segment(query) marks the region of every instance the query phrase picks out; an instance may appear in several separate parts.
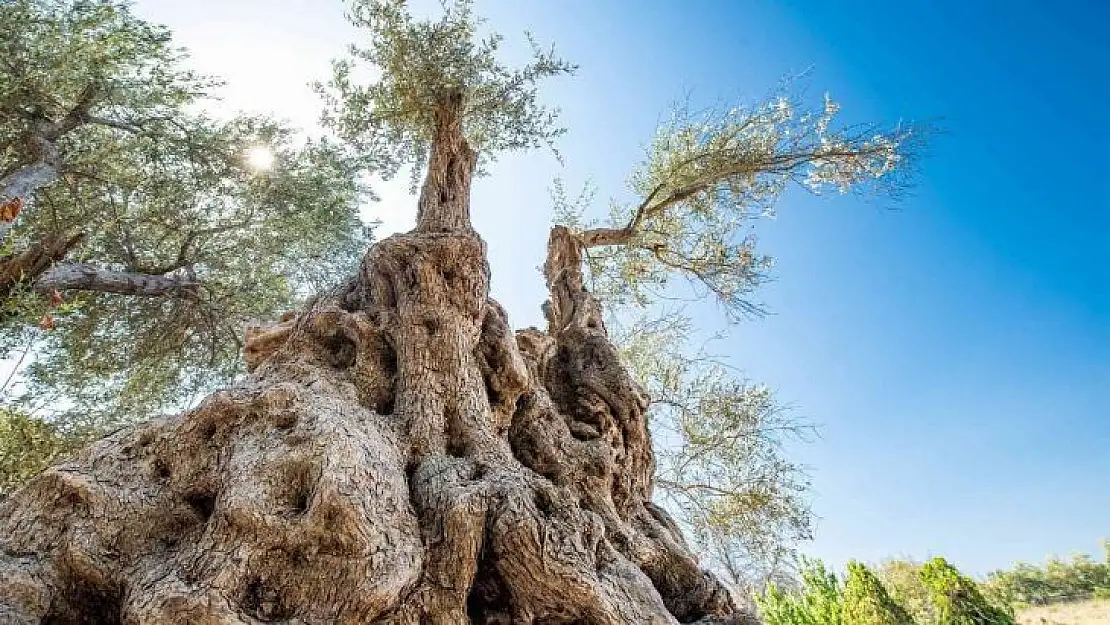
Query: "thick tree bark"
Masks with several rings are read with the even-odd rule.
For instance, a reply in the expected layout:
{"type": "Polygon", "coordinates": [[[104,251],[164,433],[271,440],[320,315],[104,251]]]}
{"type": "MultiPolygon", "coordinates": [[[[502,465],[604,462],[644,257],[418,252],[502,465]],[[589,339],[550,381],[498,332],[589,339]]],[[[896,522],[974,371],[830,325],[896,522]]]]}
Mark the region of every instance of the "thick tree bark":
{"type": "Polygon", "coordinates": [[[444,95],[435,112],[436,123],[434,140],[431,149],[426,177],[419,200],[416,231],[421,232],[466,231],[471,230],[470,213],[470,188],[478,157],[464,137],[462,128],[464,97],[460,91],[451,91],[444,95]]]}
{"type": "Polygon", "coordinates": [[[253,373],[239,385],[211,396],[196,410],[117,432],[40,477],[0,505],[0,623],[382,624],[387,625],[752,623],[713,576],[701,570],[671,518],[651,502],[653,462],[644,393],[623,368],[605,332],[597,303],[581,286],[581,242],[564,228],[553,229],[545,271],[551,292],[548,330],[511,331],[502,307],[490,299],[485,244],[468,225],[468,188],[473,156],[463,142],[433,150],[417,230],[378,242],[365,256],[359,274],[351,283],[276,327],[248,332],[247,358],[253,373]]]}

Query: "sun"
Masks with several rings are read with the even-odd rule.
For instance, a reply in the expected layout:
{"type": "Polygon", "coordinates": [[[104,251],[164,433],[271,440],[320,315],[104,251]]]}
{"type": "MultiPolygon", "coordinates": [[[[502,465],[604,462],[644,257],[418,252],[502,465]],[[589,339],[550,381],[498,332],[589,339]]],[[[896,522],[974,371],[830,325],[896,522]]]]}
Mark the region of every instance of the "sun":
{"type": "Polygon", "coordinates": [[[257,171],[265,171],[270,169],[273,165],[276,157],[270,148],[263,146],[256,146],[251,148],[247,151],[246,158],[248,165],[253,169],[257,171]]]}

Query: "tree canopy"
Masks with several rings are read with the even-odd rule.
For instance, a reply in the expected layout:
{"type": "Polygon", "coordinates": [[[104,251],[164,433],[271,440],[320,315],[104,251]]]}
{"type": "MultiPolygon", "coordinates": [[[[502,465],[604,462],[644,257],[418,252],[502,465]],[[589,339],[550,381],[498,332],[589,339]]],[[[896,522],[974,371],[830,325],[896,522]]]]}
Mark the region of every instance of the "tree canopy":
{"type": "Polygon", "coordinates": [[[799,98],[783,92],[759,104],[693,110],[689,105],[677,106],[645,148],[644,159],[629,172],[628,192],[635,202],[609,201],[608,216],[598,217],[591,192],[571,198],[558,185],[556,196],[556,219],[578,227],[594,289],[615,304],[648,305],[675,278],[689,280],[717,299],[732,318],[761,314],[762,308],[749,297],[768,278],[772,258],[759,252],[749,228],[755,220],[774,216],[777,202],[792,184],[815,193],[829,191],[897,195],[907,184],[927,128],[910,124],[836,124],[840,106],[826,94],[820,107],[809,106],[799,98]]]}
{"type": "Polygon", "coordinates": [[[479,156],[479,167],[503,151],[550,147],[565,131],[558,123],[558,110],[539,103],[537,96],[538,84],[544,79],[574,72],[575,66],[559,58],[553,48],[543,49],[529,36],[534,56],[522,67],[507,67],[496,57],[504,37],[498,33],[479,36],[483,21],[474,14],[471,0],[445,2],[439,20],[415,20],[403,0],[351,0],[347,18],[369,37],[367,46],[350,45],[349,58],[334,60],[331,80],[317,85],[327,104],[323,122],[370,162],[375,172],[388,180],[404,165],[413,165],[413,185],[418,181],[427,162],[437,125],[437,113],[453,95],[461,97],[461,133],[479,156]],[[373,80],[360,80],[362,70],[373,69],[373,80]]]}
{"type": "Polygon", "coordinates": [[[21,363],[17,378],[5,387],[7,401],[20,396],[31,410],[69,415],[65,423],[100,429],[111,423],[141,418],[154,410],[178,407],[241,370],[240,350],[244,323],[272,318],[349,274],[369,238],[357,209],[366,192],[357,181],[357,165],[337,143],[305,139],[293,129],[263,116],[238,115],[219,120],[197,112],[217,94],[218,82],[188,70],[186,54],[173,44],[169,31],[136,17],[126,2],[76,0],[20,0],[0,6],[0,27],[7,33],[0,46],[0,164],[6,196],[24,205],[5,240],[6,254],[0,261],[0,290],[4,295],[3,353],[21,363]],[[273,153],[273,166],[263,171],[252,166],[246,155],[252,148],[273,153]]]}

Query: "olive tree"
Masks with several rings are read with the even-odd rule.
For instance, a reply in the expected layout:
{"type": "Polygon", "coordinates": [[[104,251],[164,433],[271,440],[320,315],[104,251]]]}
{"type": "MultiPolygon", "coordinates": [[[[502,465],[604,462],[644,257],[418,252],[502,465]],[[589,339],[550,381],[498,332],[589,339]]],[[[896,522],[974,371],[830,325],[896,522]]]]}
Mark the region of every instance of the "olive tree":
{"type": "Polygon", "coordinates": [[[742,276],[748,264],[696,245],[704,211],[732,209],[726,198],[789,175],[857,185],[888,171],[874,166],[882,149],[898,155],[898,141],[842,134],[814,119],[809,153],[783,160],[773,153],[794,144],[746,135],[742,125],[722,124],[729,141],[660,142],[653,154],[690,153],[674,160],[648,159],[643,197],[624,224],[552,228],[544,268],[547,328],[512,331],[504,311],[490,296],[485,243],[471,225],[470,183],[500,151],[544,145],[558,134],[558,122],[536,97],[539,80],[568,72],[572,67],[541,48],[523,68],[511,68],[496,60],[498,37],[481,39],[469,2],[449,2],[439,19],[416,19],[400,0],[355,0],[349,13],[369,41],[348,62],[374,65],[371,82],[361,82],[345,61],[322,89],[332,96],[327,119],[336,134],[386,173],[415,162],[422,180],[415,229],[374,243],[348,280],[277,324],[249,332],[245,351],[252,375],[185,412],[121,430],[39,477],[0,505],[0,616],[12,622],[46,622],[377,623],[755,623],[756,617],[738,608],[724,583],[701,567],[672,516],[653,501],[656,459],[648,426],[649,394],[630,372],[608,333],[601,302],[587,287],[588,257],[608,251],[614,268],[646,261],[648,271],[691,274],[735,303],[723,274],[742,276]]]}
{"type": "Polygon", "coordinates": [[[16,378],[5,387],[3,400],[64,425],[94,433],[119,423],[145,419],[152,411],[176,409],[240,373],[243,326],[255,320],[275,319],[314,292],[326,290],[354,267],[369,238],[357,211],[367,192],[357,183],[358,160],[334,141],[310,140],[269,117],[240,115],[218,120],[196,112],[218,94],[216,81],[187,70],[185,53],[174,45],[169,31],[138,18],[127,4],[111,0],[16,0],[0,5],[0,200],[5,207],[0,232],[0,352],[19,364],[16,378]],[[251,165],[248,154],[253,150],[272,154],[273,164],[265,171],[251,165]]]}

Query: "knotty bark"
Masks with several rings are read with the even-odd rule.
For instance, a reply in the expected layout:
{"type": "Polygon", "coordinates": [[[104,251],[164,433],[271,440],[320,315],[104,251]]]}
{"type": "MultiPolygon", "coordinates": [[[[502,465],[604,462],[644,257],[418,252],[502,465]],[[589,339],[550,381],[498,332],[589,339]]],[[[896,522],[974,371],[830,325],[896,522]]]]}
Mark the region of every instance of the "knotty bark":
{"type": "Polygon", "coordinates": [[[463,94],[458,91],[450,91],[443,96],[435,111],[435,130],[426,177],[419,200],[416,231],[423,232],[470,230],[470,188],[477,161],[477,155],[467,142],[462,132],[463,94]]]}
{"type": "Polygon", "coordinates": [[[738,611],[722,584],[700,568],[671,518],[651,502],[654,462],[646,419],[647,396],[621,365],[607,336],[597,303],[581,285],[581,241],[566,228],[553,229],[545,271],[550,292],[547,330],[512,331],[503,309],[490,298],[485,243],[469,226],[468,188],[473,156],[464,140],[433,150],[416,230],[376,243],[349,284],[273,327],[249,330],[246,354],[252,373],[239,385],[211,396],[194,411],[119,431],[44,474],[0,505],[0,623],[384,624],[407,625],[756,623],[738,611]]]}

